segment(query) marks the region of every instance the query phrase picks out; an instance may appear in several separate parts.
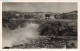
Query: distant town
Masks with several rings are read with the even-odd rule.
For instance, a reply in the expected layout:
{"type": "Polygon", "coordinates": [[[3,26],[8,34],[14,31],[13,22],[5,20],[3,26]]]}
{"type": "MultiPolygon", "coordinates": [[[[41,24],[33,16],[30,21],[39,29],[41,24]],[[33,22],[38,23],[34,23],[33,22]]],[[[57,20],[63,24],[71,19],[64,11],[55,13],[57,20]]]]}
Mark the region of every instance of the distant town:
{"type": "Polygon", "coordinates": [[[76,20],[77,18],[77,11],[74,11],[66,13],[60,13],[46,12],[24,12],[10,11],[2,11],[3,15],[2,13],[2,17],[3,19],[16,20],[21,19],[19,20],[32,19],[41,19],[39,20],[46,19],[63,19],[76,20]]]}

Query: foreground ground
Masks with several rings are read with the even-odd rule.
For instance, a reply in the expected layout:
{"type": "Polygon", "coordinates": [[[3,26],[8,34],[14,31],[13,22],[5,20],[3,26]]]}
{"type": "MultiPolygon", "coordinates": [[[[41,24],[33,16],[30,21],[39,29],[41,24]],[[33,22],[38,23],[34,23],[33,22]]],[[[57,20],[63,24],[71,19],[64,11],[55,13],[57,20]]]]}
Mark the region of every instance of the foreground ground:
{"type": "Polygon", "coordinates": [[[59,36],[40,36],[39,39],[35,39],[30,42],[31,43],[26,43],[18,45],[14,45],[13,47],[5,47],[6,50],[8,48],[13,49],[17,48],[20,49],[32,49],[30,48],[34,49],[32,48],[36,49],[37,47],[37,49],[46,48],[77,48],[77,37],[73,36],[63,36],[65,37],[59,36]]]}

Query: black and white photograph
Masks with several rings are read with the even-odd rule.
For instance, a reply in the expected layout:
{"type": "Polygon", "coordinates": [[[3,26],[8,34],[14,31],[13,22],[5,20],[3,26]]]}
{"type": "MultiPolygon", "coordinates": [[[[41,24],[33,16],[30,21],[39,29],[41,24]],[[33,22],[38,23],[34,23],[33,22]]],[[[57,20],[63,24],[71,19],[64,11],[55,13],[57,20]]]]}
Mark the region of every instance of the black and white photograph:
{"type": "Polygon", "coordinates": [[[77,32],[78,28],[77,29],[78,22],[77,24],[78,16],[78,10],[77,6],[78,8],[77,2],[3,2],[2,5],[2,49],[77,49],[78,47],[78,30],[77,32]]]}

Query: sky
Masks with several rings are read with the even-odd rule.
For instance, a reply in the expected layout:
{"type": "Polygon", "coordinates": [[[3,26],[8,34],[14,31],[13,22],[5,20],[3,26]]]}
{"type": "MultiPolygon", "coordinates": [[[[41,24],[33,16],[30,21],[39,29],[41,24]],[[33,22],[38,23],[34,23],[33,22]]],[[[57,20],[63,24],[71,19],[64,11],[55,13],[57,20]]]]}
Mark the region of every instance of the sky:
{"type": "Polygon", "coordinates": [[[49,12],[62,13],[69,12],[77,10],[77,3],[75,2],[3,2],[2,6],[2,10],[5,11],[14,11],[27,12],[37,12],[35,11],[42,12],[49,12]]]}

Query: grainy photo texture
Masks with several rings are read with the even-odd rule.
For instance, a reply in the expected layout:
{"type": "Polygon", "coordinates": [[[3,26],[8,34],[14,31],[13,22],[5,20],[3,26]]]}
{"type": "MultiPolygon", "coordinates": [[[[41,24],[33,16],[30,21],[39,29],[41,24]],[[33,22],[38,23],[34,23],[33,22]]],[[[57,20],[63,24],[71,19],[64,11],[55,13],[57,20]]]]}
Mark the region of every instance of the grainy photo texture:
{"type": "Polygon", "coordinates": [[[65,48],[68,49],[73,49],[78,47],[77,44],[78,40],[77,39],[77,20],[78,16],[77,3],[75,2],[16,2],[18,3],[14,2],[3,2],[2,5],[2,49],[43,49],[41,48],[50,49],[56,49],[54,48],[61,49],[65,48]]]}

